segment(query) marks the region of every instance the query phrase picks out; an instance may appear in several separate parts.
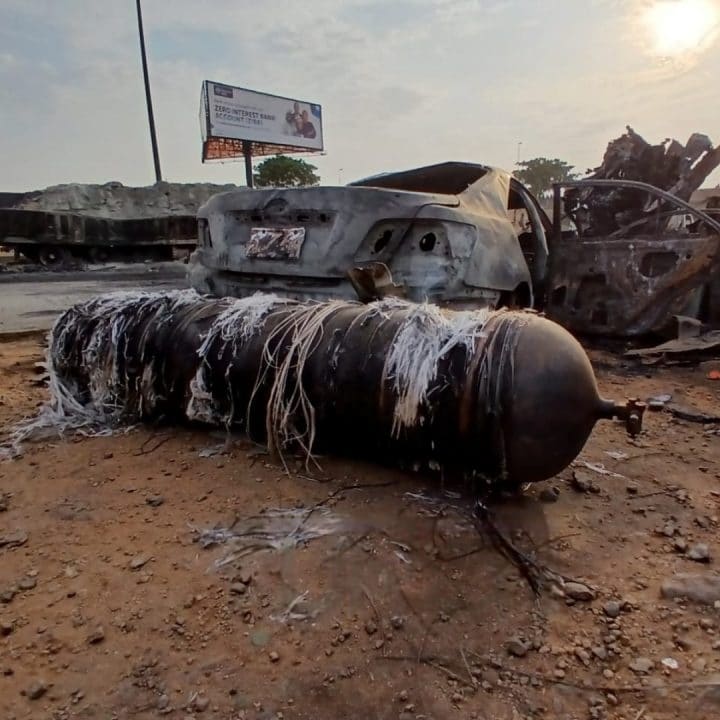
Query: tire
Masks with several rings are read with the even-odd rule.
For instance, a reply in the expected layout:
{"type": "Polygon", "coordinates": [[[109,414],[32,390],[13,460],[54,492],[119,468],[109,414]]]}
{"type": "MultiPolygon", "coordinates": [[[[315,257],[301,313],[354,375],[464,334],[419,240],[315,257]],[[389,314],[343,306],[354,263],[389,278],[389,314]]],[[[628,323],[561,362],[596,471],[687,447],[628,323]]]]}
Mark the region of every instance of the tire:
{"type": "Polygon", "coordinates": [[[70,256],[69,252],[63,247],[51,245],[40,246],[38,253],[38,260],[40,264],[46,267],[60,267],[66,263],[70,256]]]}
{"type": "Polygon", "coordinates": [[[108,262],[111,256],[111,249],[107,247],[101,246],[90,248],[89,253],[89,257],[91,262],[100,264],[108,262]]]}

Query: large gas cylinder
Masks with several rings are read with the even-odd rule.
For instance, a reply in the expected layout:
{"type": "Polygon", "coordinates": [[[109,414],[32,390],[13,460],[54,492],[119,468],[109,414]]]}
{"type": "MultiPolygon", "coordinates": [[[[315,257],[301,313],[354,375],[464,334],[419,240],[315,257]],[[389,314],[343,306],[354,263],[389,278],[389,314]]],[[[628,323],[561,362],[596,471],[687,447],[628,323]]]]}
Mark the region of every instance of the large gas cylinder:
{"type": "Polygon", "coordinates": [[[161,294],[130,294],[104,296],[73,307],[59,318],[51,334],[50,359],[54,405],[63,412],[84,412],[102,422],[159,419],[200,421],[243,430],[284,456],[291,451],[352,455],[415,468],[443,469],[448,475],[478,478],[510,486],[547,479],[567,467],[579,453],[598,419],[623,418],[632,433],[638,432],[643,408],[637,403],[619,404],[600,398],[591,364],[579,343],[560,326],[533,313],[504,311],[452,311],[390,299],[368,304],[338,301],[301,303],[263,294],[239,300],[212,300],[186,291],[161,294]]]}

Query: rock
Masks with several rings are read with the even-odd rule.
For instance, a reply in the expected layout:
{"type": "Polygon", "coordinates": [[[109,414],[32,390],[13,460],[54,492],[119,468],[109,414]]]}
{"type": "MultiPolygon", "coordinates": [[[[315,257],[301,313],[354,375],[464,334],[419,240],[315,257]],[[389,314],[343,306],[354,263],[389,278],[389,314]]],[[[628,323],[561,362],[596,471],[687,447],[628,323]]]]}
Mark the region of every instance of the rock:
{"type": "Polygon", "coordinates": [[[365,623],[365,630],[368,635],[373,635],[377,630],[377,626],[374,622],[370,621],[369,621],[365,623]]]}
{"type": "Polygon", "coordinates": [[[621,604],[617,601],[611,600],[606,603],[603,607],[603,611],[606,616],[612,618],[616,618],[620,615],[621,609],[621,604]]]}
{"type": "Polygon", "coordinates": [[[141,554],[136,556],[130,561],[129,566],[131,570],[137,570],[143,567],[151,558],[148,554],[141,554]]]}
{"type": "Polygon", "coordinates": [[[25,544],[28,539],[28,535],[25,531],[19,530],[11,531],[4,534],[0,535],[0,547],[11,548],[19,547],[25,544]]]}
{"type": "Polygon", "coordinates": [[[13,588],[11,588],[0,592],[0,602],[7,604],[11,602],[16,594],[16,590],[13,588]]]}
{"type": "Polygon", "coordinates": [[[405,623],[405,619],[401,616],[395,616],[390,617],[390,623],[393,629],[398,630],[403,629],[405,623]]]}
{"type": "Polygon", "coordinates": [[[593,480],[591,476],[581,471],[574,470],[572,476],[571,485],[574,490],[580,493],[586,493],[590,492],[593,485],[593,480]]]}
{"type": "Polygon", "coordinates": [[[261,647],[265,646],[269,642],[270,636],[268,632],[263,630],[258,630],[253,632],[251,636],[251,640],[252,644],[256,647],[261,647]]]}
{"type": "Polygon", "coordinates": [[[603,661],[607,659],[607,650],[602,645],[592,647],[592,652],[595,657],[603,661]]]}
{"type": "Polygon", "coordinates": [[[687,541],[683,538],[676,538],[673,543],[673,549],[679,553],[684,554],[687,550],[688,546],[687,541]]]}
{"type": "Polygon", "coordinates": [[[482,670],[481,676],[482,682],[494,686],[498,684],[500,680],[500,677],[496,669],[490,668],[486,668],[482,670]]]}
{"type": "Polygon", "coordinates": [[[169,706],[170,702],[168,695],[164,694],[158,697],[156,705],[157,709],[162,710],[166,709],[169,706]]]}
{"type": "Polygon", "coordinates": [[[713,629],[715,627],[715,623],[712,619],[708,618],[703,618],[699,620],[699,625],[702,629],[707,630],[713,629]]]}
{"type": "Polygon", "coordinates": [[[648,674],[652,670],[654,666],[654,662],[650,659],[645,657],[638,657],[633,660],[628,664],[631,670],[638,674],[648,674]]]}
{"type": "Polygon", "coordinates": [[[280,660],[280,658],[279,654],[275,651],[270,651],[268,655],[269,658],[271,662],[276,663],[280,660]]]}
{"type": "Polygon", "coordinates": [[[199,695],[195,697],[193,703],[193,707],[195,711],[199,712],[203,712],[210,706],[210,699],[203,695],[199,695]]]}
{"type": "Polygon", "coordinates": [[[105,637],[104,629],[100,626],[87,636],[87,644],[98,644],[104,641],[105,637]]]}
{"type": "Polygon", "coordinates": [[[231,593],[240,595],[245,594],[247,590],[247,586],[239,581],[235,583],[231,584],[229,589],[231,593]]]}
{"type": "Polygon", "coordinates": [[[553,486],[554,487],[544,488],[539,492],[539,501],[546,503],[554,503],[558,500],[560,492],[558,488],[553,486]]]}
{"type": "Polygon", "coordinates": [[[664,526],[659,532],[666,537],[671,538],[676,534],[677,530],[676,525],[672,522],[667,522],[664,526]]]}
{"type": "Polygon", "coordinates": [[[586,585],[582,583],[570,581],[565,583],[562,588],[566,596],[577,601],[590,601],[595,598],[595,594],[593,590],[586,585]]]}
{"type": "Polygon", "coordinates": [[[21,578],[18,582],[18,587],[22,590],[28,590],[32,589],[36,587],[37,583],[36,579],[33,577],[26,577],[21,578]]]}
{"type": "Polygon", "coordinates": [[[0,493],[0,512],[4,512],[8,510],[9,505],[10,495],[6,493],[0,493]]]}
{"type": "Polygon", "coordinates": [[[505,643],[505,648],[509,655],[517,657],[524,657],[528,653],[529,645],[519,637],[514,637],[505,643]]]}
{"type": "Polygon", "coordinates": [[[42,697],[46,693],[48,689],[48,684],[41,680],[39,680],[32,683],[24,692],[26,697],[31,700],[36,700],[42,697]]]}
{"type": "Polygon", "coordinates": [[[12,622],[3,620],[0,620],[0,636],[4,637],[9,635],[14,631],[14,626],[12,622]]]}
{"type": "Polygon", "coordinates": [[[626,490],[627,494],[632,495],[636,495],[639,491],[639,485],[636,483],[632,482],[628,482],[626,486],[626,490]]]}
{"type": "Polygon", "coordinates": [[[574,653],[578,660],[584,664],[582,665],[589,665],[590,661],[590,655],[585,649],[581,648],[575,648],[574,653]]]}
{"type": "Polygon", "coordinates": [[[696,562],[709,563],[710,561],[710,553],[707,544],[703,543],[698,543],[690,548],[687,553],[687,558],[696,562]]]}
{"type": "Polygon", "coordinates": [[[149,506],[154,507],[158,507],[162,505],[165,501],[163,496],[159,495],[153,495],[146,498],[146,502],[149,506]]]}

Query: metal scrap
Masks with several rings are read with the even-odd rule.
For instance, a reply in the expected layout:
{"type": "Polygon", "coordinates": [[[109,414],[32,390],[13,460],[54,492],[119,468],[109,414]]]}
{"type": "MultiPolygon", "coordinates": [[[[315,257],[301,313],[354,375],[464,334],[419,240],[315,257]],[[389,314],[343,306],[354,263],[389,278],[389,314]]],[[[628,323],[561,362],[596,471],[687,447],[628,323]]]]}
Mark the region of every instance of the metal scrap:
{"type": "Polygon", "coordinates": [[[707,136],[694,134],[685,145],[670,140],[652,146],[630,128],[626,134],[610,143],[601,166],[585,179],[557,184],[554,189],[554,226],[546,311],[554,319],[575,332],[609,335],[636,336],[662,330],[674,314],[720,319],[719,287],[720,249],[720,219],[689,204],[690,196],[720,163],[720,148],[714,148],[707,136]]]}

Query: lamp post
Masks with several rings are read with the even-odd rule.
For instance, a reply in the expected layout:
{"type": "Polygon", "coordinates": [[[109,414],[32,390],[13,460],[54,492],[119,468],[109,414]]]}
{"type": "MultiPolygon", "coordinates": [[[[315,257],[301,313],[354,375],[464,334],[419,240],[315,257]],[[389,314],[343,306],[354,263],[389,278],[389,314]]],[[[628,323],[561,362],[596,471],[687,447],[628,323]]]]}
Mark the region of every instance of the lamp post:
{"type": "Polygon", "coordinates": [[[152,148],[156,182],[160,182],[162,179],[159,156],[150,88],[146,54],[142,19],[141,4],[140,0],[136,0],[138,27],[145,92],[152,148]]]}

